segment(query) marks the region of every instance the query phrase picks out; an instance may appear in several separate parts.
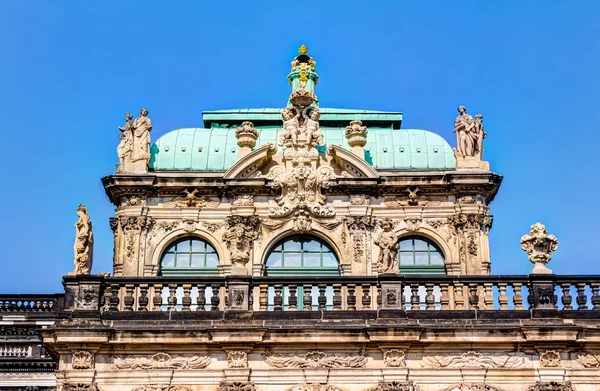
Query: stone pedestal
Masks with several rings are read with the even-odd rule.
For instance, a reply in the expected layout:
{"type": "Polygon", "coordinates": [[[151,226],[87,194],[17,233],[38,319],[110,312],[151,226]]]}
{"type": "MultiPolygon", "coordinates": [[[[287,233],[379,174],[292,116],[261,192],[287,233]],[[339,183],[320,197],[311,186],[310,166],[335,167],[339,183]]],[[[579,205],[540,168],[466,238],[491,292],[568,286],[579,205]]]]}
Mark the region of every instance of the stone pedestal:
{"type": "Polygon", "coordinates": [[[456,158],[456,169],[476,169],[489,171],[490,167],[489,162],[483,161],[478,158],[480,157],[462,157],[455,154],[456,158]]]}
{"type": "Polygon", "coordinates": [[[87,311],[99,311],[99,305],[101,284],[104,278],[103,276],[95,275],[82,275],[78,276],[67,276],[63,277],[63,285],[65,289],[65,294],[64,311],[70,311],[80,310],[87,311]]]}
{"type": "Polygon", "coordinates": [[[395,274],[385,274],[380,276],[381,282],[381,309],[402,309],[402,283],[398,281],[399,275],[395,274]],[[388,279],[391,281],[384,281],[388,279]]]}
{"type": "Polygon", "coordinates": [[[249,310],[249,295],[250,277],[245,278],[243,277],[232,277],[227,279],[228,303],[227,310],[249,310]]]}
{"type": "Polygon", "coordinates": [[[533,309],[548,309],[552,310],[556,309],[556,297],[554,293],[555,284],[554,283],[554,279],[555,275],[551,274],[530,274],[531,287],[530,300],[533,300],[529,303],[533,309]]]}

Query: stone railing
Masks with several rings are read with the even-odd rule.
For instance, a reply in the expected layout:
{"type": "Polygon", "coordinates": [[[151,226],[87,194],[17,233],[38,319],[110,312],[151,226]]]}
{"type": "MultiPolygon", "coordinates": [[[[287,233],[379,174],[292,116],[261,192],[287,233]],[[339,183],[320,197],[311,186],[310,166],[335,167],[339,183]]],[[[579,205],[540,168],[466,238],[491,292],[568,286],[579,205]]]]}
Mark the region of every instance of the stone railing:
{"type": "Polygon", "coordinates": [[[60,294],[51,295],[19,294],[12,295],[2,294],[0,297],[0,314],[5,313],[53,313],[57,311],[61,305],[64,295],[60,294]]]}
{"type": "MultiPolygon", "coordinates": [[[[565,276],[543,275],[503,276],[455,276],[423,275],[413,276],[384,275],[359,277],[257,277],[164,277],[106,278],[99,281],[102,293],[98,300],[99,308],[104,312],[161,311],[187,312],[191,311],[214,312],[228,310],[279,311],[364,311],[397,310],[408,312],[435,311],[526,311],[534,310],[577,311],[600,310],[600,276],[565,276]]],[[[84,284],[85,276],[70,282],[84,284]]]]}
{"type": "Polygon", "coordinates": [[[31,351],[32,349],[31,345],[7,345],[3,346],[0,346],[0,357],[27,357],[31,356],[31,351]]]}

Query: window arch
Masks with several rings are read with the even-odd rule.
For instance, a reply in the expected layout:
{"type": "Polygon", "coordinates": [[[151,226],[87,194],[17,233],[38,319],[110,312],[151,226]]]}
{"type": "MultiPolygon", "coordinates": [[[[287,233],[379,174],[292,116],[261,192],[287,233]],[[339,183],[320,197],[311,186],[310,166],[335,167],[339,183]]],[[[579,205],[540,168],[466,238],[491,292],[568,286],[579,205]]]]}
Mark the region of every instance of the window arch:
{"type": "Polygon", "coordinates": [[[178,240],[170,245],[163,253],[160,260],[161,270],[161,275],[218,275],[218,269],[219,259],[216,250],[206,241],[196,237],[187,237],[178,240]]]}
{"type": "Polygon", "coordinates": [[[437,245],[429,239],[419,236],[408,236],[400,239],[399,242],[400,247],[397,255],[399,264],[400,272],[404,274],[445,274],[445,262],[443,253],[437,245]]]}
{"type": "Polygon", "coordinates": [[[282,240],[277,243],[270,252],[265,262],[266,270],[266,275],[288,275],[292,276],[297,275],[339,275],[339,262],[335,253],[328,244],[316,237],[309,235],[296,235],[282,240]]]}

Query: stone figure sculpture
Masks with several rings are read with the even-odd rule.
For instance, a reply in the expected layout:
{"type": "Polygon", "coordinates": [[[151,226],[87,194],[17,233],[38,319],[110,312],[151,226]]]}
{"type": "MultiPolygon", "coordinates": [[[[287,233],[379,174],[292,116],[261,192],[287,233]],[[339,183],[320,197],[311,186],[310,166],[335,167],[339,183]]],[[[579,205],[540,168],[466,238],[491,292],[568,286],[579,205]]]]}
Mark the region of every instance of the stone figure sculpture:
{"type": "Polygon", "coordinates": [[[290,147],[299,147],[298,138],[304,135],[303,139],[308,146],[323,145],[323,136],[320,130],[319,120],[320,118],[320,112],[318,108],[310,105],[313,98],[311,95],[309,101],[304,101],[306,91],[300,90],[292,94],[293,98],[298,98],[294,102],[298,101],[299,103],[293,107],[287,107],[282,110],[283,128],[280,137],[278,145],[290,147]]]}
{"type": "Polygon", "coordinates": [[[386,219],[381,222],[382,233],[374,240],[374,244],[378,246],[380,250],[378,260],[379,273],[391,273],[398,274],[398,266],[397,253],[399,249],[398,237],[396,235],[393,231],[393,226],[392,222],[386,219]]]}
{"type": "Polygon", "coordinates": [[[300,113],[294,108],[284,108],[282,111],[283,127],[282,131],[278,145],[282,146],[287,142],[285,141],[291,140],[292,145],[297,145],[297,137],[299,133],[299,128],[300,126],[299,121],[300,113]]]}
{"type": "Polygon", "coordinates": [[[124,167],[125,157],[131,154],[133,147],[133,133],[132,135],[133,122],[132,124],[133,115],[126,112],[125,117],[126,122],[124,126],[117,127],[123,133],[119,135],[120,140],[117,150],[118,155],[119,159],[119,168],[124,167]]]}
{"type": "Polygon", "coordinates": [[[322,146],[323,144],[323,136],[320,130],[319,122],[320,116],[320,111],[316,108],[309,106],[303,110],[303,116],[305,119],[305,129],[306,139],[310,145],[315,146],[317,145],[322,146]]]}
{"type": "Polygon", "coordinates": [[[149,150],[150,142],[150,132],[152,129],[152,125],[151,120],[147,117],[149,113],[147,109],[143,108],[140,112],[140,114],[133,123],[133,147],[132,160],[133,162],[140,161],[144,161],[149,162],[150,156],[149,150]]]}
{"type": "Polygon", "coordinates": [[[77,215],[79,216],[79,220],[75,223],[76,237],[74,248],[74,270],[72,274],[78,275],[81,274],[90,274],[92,266],[93,246],[93,240],[92,223],[85,205],[81,204],[77,209],[77,215]]]}
{"type": "Polygon", "coordinates": [[[475,116],[475,119],[467,113],[465,106],[459,106],[458,109],[459,114],[455,119],[453,132],[457,134],[457,148],[454,149],[456,155],[462,158],[475,157],[481,159],[483,150],[483,139],[488,135],[484,132],[483,125],[483,116],[479,114],[475,116]]]}

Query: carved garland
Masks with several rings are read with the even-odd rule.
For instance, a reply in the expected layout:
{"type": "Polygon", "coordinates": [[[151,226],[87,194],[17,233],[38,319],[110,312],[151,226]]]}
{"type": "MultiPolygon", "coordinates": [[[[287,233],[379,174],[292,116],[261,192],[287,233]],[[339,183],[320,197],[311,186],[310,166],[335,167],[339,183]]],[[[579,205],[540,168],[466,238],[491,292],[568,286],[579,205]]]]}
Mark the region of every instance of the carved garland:
{"type": "Polygon", "coordinates": [[[525,366],[525,357],[518,355],[483,355],[480,353],[472,351],[457,355],[437,355],[424,357],[420,366],[427,368],[483,368],[521,368],[525,366]]]}
{"type": "Polygon", "coordinates": [[[123,358],[117,357],[114,361],[114,366],[118,369],[129,369],[133,370],[146,369],[200,369],[205,368],[211,363],[211,358],[207,356],[179,357],[173,359],[168,353],[157,353],[149,358],[147,357],[133,357],[123,358]]]}
{"type": "Polygon", "coordinates": [[[320,351],[312,351],[302,357],[296,356],[269,356],[266,361],[271,366],[277,368],[355,368],[365,368],[367,361],[367,357],[361,354],[339,356],[329,355],[320,351]]]}

